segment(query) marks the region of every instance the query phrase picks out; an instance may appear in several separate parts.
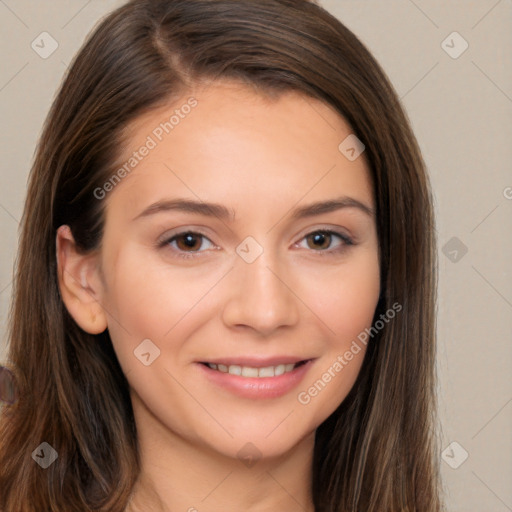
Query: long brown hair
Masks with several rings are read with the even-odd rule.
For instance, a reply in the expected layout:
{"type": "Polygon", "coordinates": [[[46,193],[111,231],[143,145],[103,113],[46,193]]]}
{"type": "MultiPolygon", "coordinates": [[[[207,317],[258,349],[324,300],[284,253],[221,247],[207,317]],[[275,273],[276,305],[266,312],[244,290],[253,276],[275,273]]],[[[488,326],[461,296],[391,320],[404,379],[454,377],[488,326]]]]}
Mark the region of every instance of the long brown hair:
{"type": "Polygon", "coordinates": [[[9,325],[9,365],[16,373],[18,401],[2,407],[0,419],[0,511],[5,512],[45,512],[123,511],[139,471],[136,430],[126,381],[117,360],[107,331],[93,336],[80,329],[64,307],[58,288],[55,242],[57,227],[68,224],[81,251],[95,251],[101,246],[105,201],[99,201],[93,192],[112,176],[119,158],[123,131],[138,116],[165,103],[198,81],[228,77],[256,87],[262,94],[293,90],[324,101],[336,109],[363,143],[372,178],[376,203],[382,291],[373,321],[377,321],[397,303],[403,308],[372,337],[358,378],[348,397],[316,431],[312,487],[316,512],[441,511],[435,390],[435,314],[437,259],[432,195],[425,165],[409,121],[388,78],[367,49],[348,28],[312,1],[294,0],[133,0],[110,14],[97,26],[73,61],[49,113],[31,171],[23,217],[9,325]],[[58,459],[44,471],[32,458],[33,451],[45,441],[57,451],[58,459]]]}

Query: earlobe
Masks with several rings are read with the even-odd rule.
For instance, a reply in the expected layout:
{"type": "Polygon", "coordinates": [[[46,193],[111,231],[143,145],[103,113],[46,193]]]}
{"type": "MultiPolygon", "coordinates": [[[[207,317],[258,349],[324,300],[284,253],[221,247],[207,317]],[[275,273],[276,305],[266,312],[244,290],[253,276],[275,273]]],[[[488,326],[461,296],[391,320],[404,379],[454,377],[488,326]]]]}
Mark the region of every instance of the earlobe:
{"type": "Polygon", "coordinates": [[[57,272],[60,292],[67,310],[81,328],[91,334],[99,334],[107,328],[107,317],[101,303],[103,291],[102,281],[99,274],[97,254],[82,254],[78,250],[69,226],[63,225],[57,229],[56,239],[57,272]]]}

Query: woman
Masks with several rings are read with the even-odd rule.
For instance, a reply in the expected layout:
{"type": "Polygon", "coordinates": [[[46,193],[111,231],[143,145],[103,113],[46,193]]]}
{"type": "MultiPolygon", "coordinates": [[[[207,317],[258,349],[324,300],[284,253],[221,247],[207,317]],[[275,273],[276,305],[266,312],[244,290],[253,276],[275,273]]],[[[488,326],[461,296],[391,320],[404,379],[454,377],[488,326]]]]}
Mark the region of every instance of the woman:
{"type": "Polygon", "coordinates": [[[0,423],[0,511],[43,511],[303,510],[321,512],[441,511],[435,427],[435,232],[429,183],[418,145],[392,86],[370,53],[346,27],[314,3],[303,0],[133,0],[104,19],[77,55],[48,116],[31,174],[22,227],[10,330],[9,363],[17,378],[17,401],[3,408],[0,423]]]}

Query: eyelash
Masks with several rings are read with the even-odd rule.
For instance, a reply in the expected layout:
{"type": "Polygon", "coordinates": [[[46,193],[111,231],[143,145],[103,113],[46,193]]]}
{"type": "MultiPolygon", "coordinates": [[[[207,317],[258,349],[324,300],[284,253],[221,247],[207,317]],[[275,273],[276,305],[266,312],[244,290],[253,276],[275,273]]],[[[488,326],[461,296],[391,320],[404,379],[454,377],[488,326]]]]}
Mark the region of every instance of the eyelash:
{"type": "MultiPolygon", "coordinates": [[[[350,246],[356,245],[351,238],[344,234],[336,231],[324,229],[318,229],[306,234],[301,240],[301,241],[315,234],[334,235],[341,239],[343,243],[340,247],[333,249],[317,250],[319,251],[311,250],[319,254],[321,257],[330,256],[334,256],[346,250],[350,246]]],[[[195,231],[183,231],[163,240],[157,244],[159,248],[163,248],[167,247],[177,238],[184,235],[198,235],[205,238],[211,242],[207,236],[203,233],[195,231]]],[[[195,255],[205,251],[194,251],[188,252],[177,249],[177,257],[186,259],[199,257],[195,255]]]]}

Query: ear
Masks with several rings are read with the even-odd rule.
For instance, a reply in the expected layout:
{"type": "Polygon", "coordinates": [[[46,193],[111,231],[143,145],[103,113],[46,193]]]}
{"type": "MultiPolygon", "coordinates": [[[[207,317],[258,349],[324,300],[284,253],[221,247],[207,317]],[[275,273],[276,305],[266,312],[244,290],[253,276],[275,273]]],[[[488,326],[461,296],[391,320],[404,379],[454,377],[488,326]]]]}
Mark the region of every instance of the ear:
{"type": "Polygon", "coordinates": [[[78,250],[69,226],[63,225],[58,228],[56,238],[57,272],[60,292],[65,305],[69,313],[83,330],[91,334],[99,334],[107,328],[107,317],[101,303],[103,292],[103,282],[101,278],[97,253],[89,254],[83,254],[78,250]]]}

